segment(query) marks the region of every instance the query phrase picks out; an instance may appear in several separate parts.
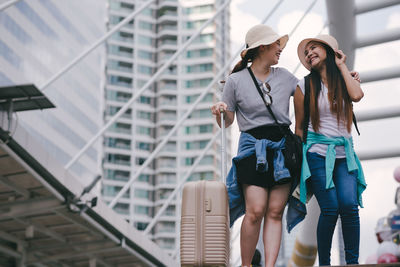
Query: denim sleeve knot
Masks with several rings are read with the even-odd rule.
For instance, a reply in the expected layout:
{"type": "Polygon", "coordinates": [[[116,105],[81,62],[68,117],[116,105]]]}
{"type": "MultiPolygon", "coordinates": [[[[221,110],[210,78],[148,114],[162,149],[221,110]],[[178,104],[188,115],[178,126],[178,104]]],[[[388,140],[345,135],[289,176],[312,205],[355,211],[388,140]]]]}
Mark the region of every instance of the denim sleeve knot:
{"type": "Polygon", "coordinates": [[[357,171],[357,185],[358,203],[360,207],[363,207],[362,198],[362,194],[366,187],[366,184],[361,164],[354,150],[352,138],[336,137],[331,138],[311,131],[309,131],[306,144],[303,144],[303,158],[301,174],[300,181],[300,200],[304,203],[306,203],[307,188],[306,187],[306,181],[311,175],[307,160],[307,152],[310,147],[314,144],[318,143],[327,144],[328,147],[325,159],[326,161],[326,188],[328,189],[334,187],[332,179],[332,174],[334,167],[336,155],[335,146],[344,146],[345,149],[348,171],[357,171]]]}
{"type": "Polygon", "coordinates": [[[273,158],[274,176],[275,181],[290,177],[289,171],[284,164],[284,157],[282,152],[285,142],[284,138],[278,142],[274,142],[266,139],[259,140],[247,133],[242,132],[240,136],[238,150],[238,155],[232,159],[232,166],[226,180],[229,200],[230,214],[230,225],[232,226],[235,220],[239,217],[244,214],[245,205],[241,188],[237,181],[236,164],[241,160],[255,154],[257,159],[257,162],[255,167],[257,171],[266,172],[268,167],[267,160],[267,148],[270,148],[274,154],[273,158]]]}

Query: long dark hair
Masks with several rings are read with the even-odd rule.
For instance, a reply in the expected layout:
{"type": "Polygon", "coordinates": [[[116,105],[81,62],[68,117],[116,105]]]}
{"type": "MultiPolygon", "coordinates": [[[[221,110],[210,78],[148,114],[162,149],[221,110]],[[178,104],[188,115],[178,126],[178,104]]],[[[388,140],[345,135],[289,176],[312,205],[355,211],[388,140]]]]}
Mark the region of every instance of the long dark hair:
{"type": "MultiPolygon", "coordinates": [[[[352,102],[349,96],[345,82],[343,77],[335,62],[335,54],[332,48],[327,45],[322,43],[318,43],[326,50],[326,57],[325,62],[326,66],[328,89],[328,97],[330,105],[330,109],[332,113],[336,114],[338,125],[340,120],[343,120],[349,133],[351,131],[352,119],[352,102]]],[[[320,123],[320,119],[318,107],[318,99],[321,89],[321,78],[318,71],[311,69],[310,76],[310,115],[313,128],[316,133],[319,129],[320,123]]]]}
{"type": "Polygon", "coordinates": [[[258,55],[260,46],[257,47],[252,49],[250,49],[248,50],[243,58],[236,64],[231,73],[231,74],[242,70],[245,68],[247,68],[249,62],[252,62],[258,55]]]}

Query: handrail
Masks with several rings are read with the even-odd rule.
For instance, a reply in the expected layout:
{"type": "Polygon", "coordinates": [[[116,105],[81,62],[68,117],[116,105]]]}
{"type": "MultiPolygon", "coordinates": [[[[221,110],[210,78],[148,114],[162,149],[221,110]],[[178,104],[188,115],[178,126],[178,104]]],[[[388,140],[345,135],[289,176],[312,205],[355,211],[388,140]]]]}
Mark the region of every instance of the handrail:
{"type": "Polygon", "coordinates": [[[11,0],[7,2],[6,2],[1,5],[0,6],[0,11],[2,11],[14,4],[20,0],[11,0]]]}

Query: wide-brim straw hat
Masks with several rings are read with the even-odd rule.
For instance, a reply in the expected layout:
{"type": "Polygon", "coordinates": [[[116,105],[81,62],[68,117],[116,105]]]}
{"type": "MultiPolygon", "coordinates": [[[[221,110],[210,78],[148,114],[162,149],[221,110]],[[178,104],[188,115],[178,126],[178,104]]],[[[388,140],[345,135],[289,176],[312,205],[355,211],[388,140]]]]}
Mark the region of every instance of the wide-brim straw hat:
{"type": "Polygon", "coordinates": [[[298,56],[303,66],[309,70],[311,70],[311,66],[306,62],[305,49],[308,43],[312,41],[323,43],[327,45],[331,48],[332,48],[334,52],[338,50],[339,46],[337,41],[333,36],[325,34],[321,34],[313,38],[307,38],[301,41],[298,46],[297,50],[298,56]]]}
{"type": "Polygon", "coordinates": [[[289,37],[288,36],[287,34],[281,36],[276,33],[272,28],[266,25],[261,24],[253,26],[251,29],[249,29],[245,37],[246,49],[245,49],[241,52],[241,56],[243,59],[248,50],[255,48],[261,45],[268,45],[280,40],[280,45],[282,50],[285,47],[289,37]]]}

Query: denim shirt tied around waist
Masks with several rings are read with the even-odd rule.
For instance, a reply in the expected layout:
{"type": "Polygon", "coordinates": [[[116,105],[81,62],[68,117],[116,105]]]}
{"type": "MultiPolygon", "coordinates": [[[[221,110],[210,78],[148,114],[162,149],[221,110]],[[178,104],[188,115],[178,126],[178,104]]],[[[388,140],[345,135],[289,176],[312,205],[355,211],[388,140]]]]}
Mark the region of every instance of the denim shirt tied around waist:
{"type": "Polygon", "coordinates": [[[279,142],[274,142],[267,139],[257,139],[248,133],[242,132],[240,136],[238,148],[238,155],[232,159],[232,166],[229,172],[226,180],[229,200],[230,214],[230,226],[232,226],[235,220],[245,213],[245,206],[242,191],[237,181],[236,164],[241,160],[255,154],[257,159],[257,163],[255,167],[258,172],[265,172],[268,170],[267,157],[267,148],[271,149],[274,154],[273,158],[274,176],[275,181],[278,181],[284,178],[290,177],[289,171],[284,164],[284,157],[281,150],[284,149],[285,140],[283,137],[279,142]]]}
{"type": "Polygon", "coordinates": [[[363,207],[361,194],[366,189],[366,184],[361,164],[354,150],[352,138],[336,137],[332,138],[310,131],[308,134],[306,144],[303,144],[303,157],[301,174],[300,181],[300,201],[304,203],[306,202],[307,189],[306,186],[306,181],[311,175],[306,155],[310,147],[314,144],[326,144],[328,145],[325,162],[326,168],[326,189],[334,188],[334,184],[332,178],[334,166],[335,165],[336,153],[335,146],[344,146],[345,150],[347,166],[349,172],[353,171],[357,171],[358,176],[357,179],[357,184],[358,204],[363,207]]]}

